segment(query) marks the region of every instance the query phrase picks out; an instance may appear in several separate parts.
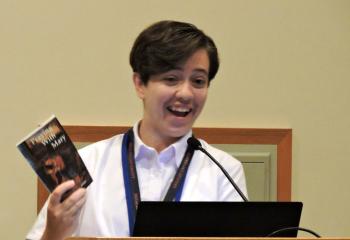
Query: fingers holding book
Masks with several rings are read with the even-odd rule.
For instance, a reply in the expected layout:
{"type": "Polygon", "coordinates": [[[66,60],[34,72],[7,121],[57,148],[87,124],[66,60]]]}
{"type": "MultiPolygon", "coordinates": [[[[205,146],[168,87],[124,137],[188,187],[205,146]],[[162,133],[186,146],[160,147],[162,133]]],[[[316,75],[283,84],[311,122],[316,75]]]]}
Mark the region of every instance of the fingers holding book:
{"type": "Polygon", "coordinates": [[[83,188],[79,188],[73,192],[62,202],[62,197],[76,186],[74,181],[70,180],[58,185],[56,189],[52,193],[49,201],[47,213],[47,222],[45,231],[42,239],[63,239],[68,236],[72,234],[78,222],[78,217],[81,210],[84,205],[86,198],[86,190],[83,188]]]}

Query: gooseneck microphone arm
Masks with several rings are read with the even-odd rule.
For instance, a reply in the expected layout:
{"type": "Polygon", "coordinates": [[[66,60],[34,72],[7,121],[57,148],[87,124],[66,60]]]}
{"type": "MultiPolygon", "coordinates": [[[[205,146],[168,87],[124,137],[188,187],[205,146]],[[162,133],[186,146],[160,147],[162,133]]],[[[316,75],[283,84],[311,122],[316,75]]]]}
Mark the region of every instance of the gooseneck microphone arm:
{"type": "Polygon", "coordinates": [[[243,200],[246,202],[248,202],[248,200],[245,196],[241,190],[233,180],[231,177],[219,162],[208,152],[202,147],[200,141],[197,139],[193,137],[189,137],[187,141],[188,145],[195,150],[199,150],[201,151],[209,157],[220,169],[224,174],[231,184],[235,189],[243,200]]]}

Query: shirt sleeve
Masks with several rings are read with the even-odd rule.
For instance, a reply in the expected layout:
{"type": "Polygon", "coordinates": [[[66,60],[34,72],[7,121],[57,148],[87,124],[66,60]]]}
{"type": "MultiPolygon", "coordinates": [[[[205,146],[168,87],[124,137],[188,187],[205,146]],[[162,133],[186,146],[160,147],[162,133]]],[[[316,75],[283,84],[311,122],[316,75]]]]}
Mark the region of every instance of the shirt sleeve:
{"type": "Polygon", "coordinates": [[[48,200],[47,200],[44,205],[40,211],[38,216],[34,224],[31,229],[28,233],[26,237],[27,240],[40,240],[44,232],[46,225],[47,212],[48,200]]]}

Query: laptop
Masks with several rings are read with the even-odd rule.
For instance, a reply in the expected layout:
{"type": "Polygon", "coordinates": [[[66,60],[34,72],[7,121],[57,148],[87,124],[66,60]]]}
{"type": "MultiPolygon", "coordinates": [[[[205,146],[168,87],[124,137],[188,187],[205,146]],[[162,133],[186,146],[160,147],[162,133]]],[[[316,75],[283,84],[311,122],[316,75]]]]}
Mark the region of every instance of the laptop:
{"type": "MultiPolygon", "coordinates": [[[[300,221],[302,206],[302,202],[140,202],[138,207],[132,236],[165,237],[265,237],[274,232],[283,228],[298,227],[300,221]]],[[[284,232],[274,236],[283,237],[297,237],[297,230],[293,230],[284,232]]]]}

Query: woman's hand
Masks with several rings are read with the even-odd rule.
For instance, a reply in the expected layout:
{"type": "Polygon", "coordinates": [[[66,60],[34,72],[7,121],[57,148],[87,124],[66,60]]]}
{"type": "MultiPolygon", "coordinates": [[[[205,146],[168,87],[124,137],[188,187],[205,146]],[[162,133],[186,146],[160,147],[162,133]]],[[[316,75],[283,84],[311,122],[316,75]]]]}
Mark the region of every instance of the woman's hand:
{"type": "Polygon", "coordinates": [[[67,198],[62,202],[61,201],[63,194],[73,188],[75,184],[73,180],[71,180],[63,183],[56,187],[56,188],[52,193],[48,204],[46,228],[42,237],[42,240],[62,240],[72,234],[76,228],[78,223],[79,214],[85,202],[86,198],[86,189],[80,188],[75,191],[67,198]]]}

